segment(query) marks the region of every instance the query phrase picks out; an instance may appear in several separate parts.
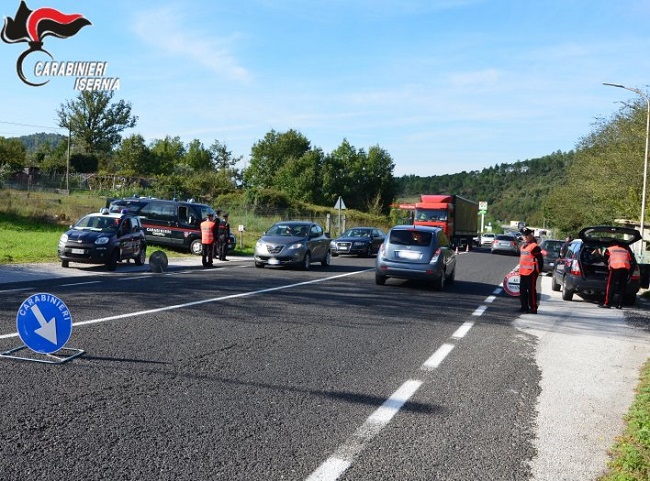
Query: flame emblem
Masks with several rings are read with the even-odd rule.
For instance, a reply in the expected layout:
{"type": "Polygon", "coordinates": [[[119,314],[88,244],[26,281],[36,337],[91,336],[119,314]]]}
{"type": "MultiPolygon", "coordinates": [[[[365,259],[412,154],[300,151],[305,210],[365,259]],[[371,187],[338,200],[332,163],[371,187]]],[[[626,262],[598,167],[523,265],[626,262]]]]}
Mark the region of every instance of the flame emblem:
{"type": "Polygon", "coordinates": [[[80,29],[92,23],[81,14],[65,14],[53,8],[40,8],[33,11],[28,8],[24,0],[22,0],[14,18],[6,17],[0,36],[4,42],[9,44],[23,42],[28,42],[29,49],[22,53],[17,60],[17,73],[23,82],[32,86],[41,86],[50,81],[35,83],[28,81],[23,72],[23,62],[29,54],[40,51],[53,58],[49,52],[43,49],[43,39],[48,36],[54,36],[58,38],[68,38],[78,33],[80,29]]]}

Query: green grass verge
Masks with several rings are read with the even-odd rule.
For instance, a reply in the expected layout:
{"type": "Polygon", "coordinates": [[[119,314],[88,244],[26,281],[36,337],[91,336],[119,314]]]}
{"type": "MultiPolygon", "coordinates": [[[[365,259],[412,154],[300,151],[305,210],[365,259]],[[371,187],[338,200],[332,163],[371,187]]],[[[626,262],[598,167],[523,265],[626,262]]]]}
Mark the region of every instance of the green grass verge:
{"type": "Polygon", "coordinates": [[[626,427],[624,434],[617,438],[614,446],[611,450],[611,459],[608,465],[608,472],[597,481],[650,481],[650,361],[647,361],[641,371],[641,378],[636,390],[636,396],[630,409],[625,417],[626,427]]]}
{"type": "MultiPolygon", "coordinates": [[[[38,220],[31,219],[14,214],[0,213],[0,264],[51,262],[58,262],[57,246],[61,234],[68,230],[68,226],[57,225],[38,220]]],[[[176,257],[191,256],[191,254],[179,251],[175,251],[158,246],[148,245],[148,253],[157,250],[161,250],[169,257],[176,257]]],[[[243,249],[237,249],[229,255],[252,255],[253,246],[243,249]]],[[[253,241],[248,240],[249,244],[253,241]]]]}

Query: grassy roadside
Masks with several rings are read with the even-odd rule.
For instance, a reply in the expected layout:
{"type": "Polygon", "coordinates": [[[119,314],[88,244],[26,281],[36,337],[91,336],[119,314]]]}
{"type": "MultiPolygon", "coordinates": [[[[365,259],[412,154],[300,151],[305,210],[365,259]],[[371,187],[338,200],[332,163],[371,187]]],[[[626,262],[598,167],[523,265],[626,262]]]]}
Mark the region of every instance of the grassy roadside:
{"type": "Polygon", "coordinates": [[[636,389],[635,398],[625,418],[626,426],[624,433],[616,439],[615,445],[610,451],[611,458],[608,464],[608,472],[597,481],[650,481],[650,360],[641,368],[640,381],[636,389]]]}

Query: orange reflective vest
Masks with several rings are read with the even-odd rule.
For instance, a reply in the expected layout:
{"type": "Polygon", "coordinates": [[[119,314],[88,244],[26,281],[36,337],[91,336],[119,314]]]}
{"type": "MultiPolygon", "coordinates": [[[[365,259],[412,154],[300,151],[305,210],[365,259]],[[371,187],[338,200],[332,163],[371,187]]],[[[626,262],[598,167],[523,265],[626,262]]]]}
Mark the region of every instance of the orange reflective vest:
{"type": "Polygon", "coordinates": [[[214,241],[214,230],[215,222],[208,220],[201,222],[202,244],[212,244],[214,241]]]}
{"type": "Polygon", "coordinates": [[[609,255],[609,267],[612,269],[625,269],[629,270],[631,266],[630,261],[630,256],[629,252],[625,248],[618,246],[611,246],[607,248],[609,255]]]}
{"type": "Polygon", "coordinates": [[[536,243],[532,242],[525,246],[520,249],[519,274],[524,275],[529,275],[535,271],[538,271],[537,260],[531,251],[538,245],[536,243]]]}

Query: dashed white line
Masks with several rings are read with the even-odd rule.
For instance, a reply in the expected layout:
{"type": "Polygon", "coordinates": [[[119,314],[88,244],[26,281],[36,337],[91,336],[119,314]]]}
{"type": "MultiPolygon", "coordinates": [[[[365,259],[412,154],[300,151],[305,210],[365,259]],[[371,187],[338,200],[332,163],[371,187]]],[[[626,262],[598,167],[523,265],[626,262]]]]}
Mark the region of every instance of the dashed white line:
{"type": "MultiPolygon", "coordinates": [[[[226,300],[246,297],[307,285],[319,283],[334,279],[341,278],[369,271],[364,269],[363,271],[356,271],[318,279],[254,291],[252,291],[196,301],[175,305],[167,306],[159,308],[133,312],[123,314],[73,323],[73,326],[79,326],[95,324],[116,320],[157,313],[167,311],[226,300]]],[[[18,337],[18,332],[8,334],[0,335],[0,339],[5,339],[18,337]]]]}
{"type": "Polygon", "coordinates": [[[306,481],[335,481],[349,468],[357,455],[364,449],[365,445],[379,433],[392,419],[421,386],[424,382],[417,380],[408,380],[369,417],[344,444],[339,447],[336,452],[309,476],[306,481]]]}
{"type": "Polygon", "coordinates": [[[460,339],[464,337],[474,325],[474,321],[467,321],[462,325],[453,333],[451,337],[454,339],[460,339]]]}
{"type": "Polygon", "coordinates": [[[488,306],[484,305],[480,305],[472,314],[472,316],[480,316],[484,313],[488,306]]]}
{"type": "Polygon", "coordinates": [[[441,363],[454,348],[455,347],[453,344],[445,343],[438,348],[430,358],[425,361],[422,365],[420,369],[425,370],[432,370],[438,368],[441,363]]]}

